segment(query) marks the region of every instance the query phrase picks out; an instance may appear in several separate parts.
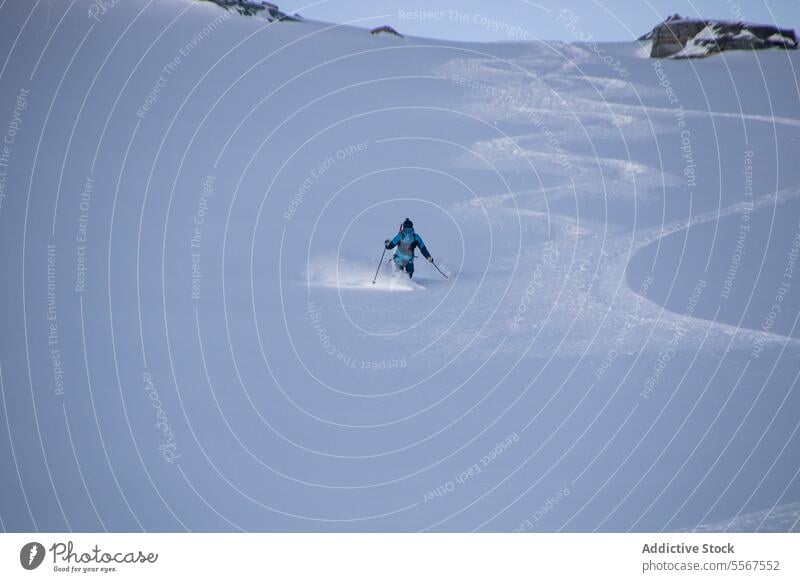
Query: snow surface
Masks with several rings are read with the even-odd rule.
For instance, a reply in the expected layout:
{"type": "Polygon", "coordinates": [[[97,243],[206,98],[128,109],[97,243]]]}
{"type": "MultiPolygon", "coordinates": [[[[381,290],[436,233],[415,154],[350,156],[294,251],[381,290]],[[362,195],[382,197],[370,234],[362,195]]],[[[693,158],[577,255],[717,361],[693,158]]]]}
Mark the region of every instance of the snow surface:
{"type": "Polygon", "coordinates": [[[767,38],[768,41],[775,43],[783,43],[790,47],[796,47],[796,42],[791,38],[778,33],[774,33],[767,38]]]}
{"type": "Polygon", "coordinates": [[[769,532],[774,533],[797,532],[800,521],[800,504],[795,503],[774,507],[768,510],[739,515],[735,518],[714,523],[703,524],[690,531],[705,532],[769,532]]]}
{"type": "Polygon", "coordinates": [[[692,39],[696,41],[699,40],[713,41],[717,39],[718,33],[716,29],[716,25],[712,24],[713,25],[707,25],[698,33],[692,39]]]}
{"type": "Polygon", "coordinates": [[[3,165],[0,216],[4,273],[0,354],[0,517],[6,530],[621,531],[691,530],[748,514],[800,502],[800,395],[795,387],[800,370],[800,277],[796,259],[800,237],[800,114],[796,51],[741,52],[702,62],[643,60],[639,43],[460,43],[369,35],[370,20],[349,27],[309,21],[274,23],[225,12],[209,2],[125,0],[91,16],[92,3],[5,3],[1,9],[0,132],[14,131],[3,165]],[[383,244],[409,215],[448,279],[420,259],[412,282],[383,267],[372,286],[383,244]]]}

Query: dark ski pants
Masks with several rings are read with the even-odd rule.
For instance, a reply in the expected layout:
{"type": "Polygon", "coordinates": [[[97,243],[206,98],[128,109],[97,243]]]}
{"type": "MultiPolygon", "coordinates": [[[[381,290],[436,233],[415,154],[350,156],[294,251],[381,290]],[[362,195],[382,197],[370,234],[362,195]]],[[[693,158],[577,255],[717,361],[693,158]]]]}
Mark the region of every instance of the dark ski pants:
{"type": "Polygon", "coordinates": [[[407,262],[404,266],[401,261],[394,260],[394,262],[397,269],[401,271],[405,271],[411,279],[413,277],[414,269],[414,264],[413,260],[407,262]]]}

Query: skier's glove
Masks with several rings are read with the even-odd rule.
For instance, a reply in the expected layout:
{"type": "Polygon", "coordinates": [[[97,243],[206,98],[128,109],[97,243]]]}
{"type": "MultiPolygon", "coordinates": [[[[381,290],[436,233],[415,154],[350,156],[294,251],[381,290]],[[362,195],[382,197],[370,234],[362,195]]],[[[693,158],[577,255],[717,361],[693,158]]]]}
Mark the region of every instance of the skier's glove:
{"type": "Polygon", "coordinates": [[[427,258],[428,262],[433,263],[434,260],[432,256],[430,256],[427,258]]]}
{"type": "Polygon", "coordinates": [[[385,242],[385,247],[386,249],[390,249],[391,243],[390,239],[386,239],[385,242]]]}

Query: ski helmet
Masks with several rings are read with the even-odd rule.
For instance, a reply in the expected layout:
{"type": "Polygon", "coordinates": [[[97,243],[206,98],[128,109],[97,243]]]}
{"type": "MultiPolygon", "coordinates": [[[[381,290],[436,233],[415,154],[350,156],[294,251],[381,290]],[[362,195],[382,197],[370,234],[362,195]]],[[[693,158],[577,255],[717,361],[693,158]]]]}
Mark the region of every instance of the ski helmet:
{"type": "Polygon", "coordinates": [[[411,218],[406,218],[402,224],[402,228],[409,228],[409,229],[413,228],[413,222],[409,219],[411,218]]]}

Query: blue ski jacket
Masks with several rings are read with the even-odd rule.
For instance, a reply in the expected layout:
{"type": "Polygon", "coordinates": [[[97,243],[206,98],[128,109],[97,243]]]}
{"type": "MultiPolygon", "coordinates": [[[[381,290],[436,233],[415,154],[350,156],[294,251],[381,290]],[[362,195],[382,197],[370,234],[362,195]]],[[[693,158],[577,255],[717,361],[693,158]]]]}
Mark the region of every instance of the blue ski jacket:
{"type": "Polygon", "coordinates": [[[412,229],[402,229],[385,247],[390,250],[397,247],[396,256],[406,261],[413,262],[415,248],[419,248],[423,256],[427,259],[431,256],[421,236],[412,229]]]}

